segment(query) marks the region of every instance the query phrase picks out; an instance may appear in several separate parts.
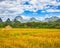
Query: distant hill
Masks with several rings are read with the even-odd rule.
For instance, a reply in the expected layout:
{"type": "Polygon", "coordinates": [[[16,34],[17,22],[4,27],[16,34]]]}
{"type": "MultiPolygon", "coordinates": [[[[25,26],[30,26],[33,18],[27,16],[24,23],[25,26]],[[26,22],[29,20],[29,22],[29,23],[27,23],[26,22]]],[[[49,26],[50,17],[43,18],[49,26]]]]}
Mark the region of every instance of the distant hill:
{"type": "Polygon", "coordinates": [[[18,21],[22,22],[26,22],[28,20],[23,19],[23,17],[21,16],[17,16],[14,18],[18,21]]]}
{"type": "Polygon", "coordinates": [[[49,18],[45,18],[45,21],[47,22],[58,21],[56,20],[60,19],[59,17],[53,16],[49,18]]]}
{"type": "MultiPolygon", "coordinates": [[[[40,22],[40,20],[38,20],[34,17],[33,17],[28,20],[29,19],[25,19],[21,16],[16,16],[15,19],[23,23],[26,22],[40,22]]],[[[44,21],[41,21],[44,22],[45,20],[45,22],[49,22],[58,21],[60,18],[55,16],[51,16],[53,17],[47,18],[46,17],[44,21]]]]}
{"type": "Polygon", "coordinates": [[[34,17],[30,18],[29,22],[37,22],[39,21],[35,18],[34,17]]]}
{"type": "Polygon", "coordinates": [[[19,21],[22,21],[24,19],[20,16],[16,16],[15,19],[19,21]]]}
{"type": "Polygon", "coordinates": [[[54,22],[60,22],[60,19],[59,19],[54,22]]]}
{"type": "Polygon", "coordinates": [[[23,17],[21,16],[16,16],[15,19],[21,22],[38,22],[40,20],[37,20],[37,19],[33,17],[28,20],[29,19],[23,19],[23,17]]]}

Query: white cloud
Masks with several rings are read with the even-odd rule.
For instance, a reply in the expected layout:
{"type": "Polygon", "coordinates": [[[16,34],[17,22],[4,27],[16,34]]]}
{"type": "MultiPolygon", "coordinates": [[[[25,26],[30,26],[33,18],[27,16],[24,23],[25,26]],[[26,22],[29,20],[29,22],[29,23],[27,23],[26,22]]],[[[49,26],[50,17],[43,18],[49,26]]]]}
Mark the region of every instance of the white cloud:
{"type": "MultiPolygon", "coordinates": [[[[59,6],[60,4],[60,2],[58,2],[55,0],[37,0],[39,1],[35,0],[4,0],[6,1],[2,0],[4,1],[0,2],[0,14],[4,15],[2,14],[6,15],[10,15],[17,14],[15,15],[23,13],[26,9],[27,10],[35,12],[38,10],[44,10],[46,8],[50,8],[46,6],[48,5],[59,6]],[[23,4],[27,1],[29,4],[30,5],[25,5],[23,4]],[[12,12],[13,13],[10,12],[11,10],[12,12]]],[[[47,12],[60,12],[60,10],[54,9],[56,10],[52,9],[46,9],[47,12]]]]}
{"type": "Polygon", "coordinates": [[[60,10],[52,9],[48,9],[47,12],[60,12],[60,10]]]}
{"type": "Polygon", "coordinates": [[[32,17],[29,16],[26,16],[22,15],[20,16],[24,18],[22,19],[26,19],[28,20],[32,17]]]}
{"type": "Polygon", "coordinates": [[[60,19],[60,16],[58,16],[59,17],[60,19]]]}

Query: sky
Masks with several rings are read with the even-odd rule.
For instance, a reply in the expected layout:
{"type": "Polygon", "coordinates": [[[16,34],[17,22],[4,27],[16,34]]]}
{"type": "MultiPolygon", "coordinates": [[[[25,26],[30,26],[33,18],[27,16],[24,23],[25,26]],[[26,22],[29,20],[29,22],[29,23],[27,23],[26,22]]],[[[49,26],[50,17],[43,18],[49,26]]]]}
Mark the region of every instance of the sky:
{"type": "Polygon", "coordinates": [[[60,0],[0,0],[0,17],[4,20],[6,20],[8,18],[13,19],[17,16],[21,16],[26,19],[31,18],[29,17],[34,17],[38,19],[42,19],[41,20],[47,17],[56,16],[60,17],[60,0]]]}

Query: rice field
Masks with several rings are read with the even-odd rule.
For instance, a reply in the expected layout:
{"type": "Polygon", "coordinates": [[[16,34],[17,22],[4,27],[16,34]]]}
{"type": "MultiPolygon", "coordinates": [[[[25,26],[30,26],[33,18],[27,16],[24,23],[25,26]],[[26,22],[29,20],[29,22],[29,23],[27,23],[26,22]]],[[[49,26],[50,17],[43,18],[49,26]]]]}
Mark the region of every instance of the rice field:
{"type": "Polygon", "coordinates": [[[33,29],[29,28],[20,28],[16,29],[18,28],[10,29],[6,29],[2,28],[1,30],[0,28],[0,48],[60,48],[60,29],[35,29],[31,28],[33,29]]]}

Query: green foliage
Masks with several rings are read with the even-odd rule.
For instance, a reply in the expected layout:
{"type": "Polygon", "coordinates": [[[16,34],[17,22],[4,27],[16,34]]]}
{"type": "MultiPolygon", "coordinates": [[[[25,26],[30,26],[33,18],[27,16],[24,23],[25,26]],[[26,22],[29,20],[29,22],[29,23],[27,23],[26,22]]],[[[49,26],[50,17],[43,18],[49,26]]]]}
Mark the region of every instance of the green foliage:
{"type": "Polygon", "coordinates": [[[4,28],[5,26],[9,25],[14,28],[55,28],[60,29],[60,20],[58,20],[54,22],[31,22],[21,23],[21,22],[16,20],[15,18],[14,21],[10,21],[9,17],[4,23],[0,17],[0,28],[4,28]]]}
{"type": "Polygon", "coordinates": [[[20,27],[20,22],[15,19],[14,20],[11,25],[11,26],[15,28],[16,26],[16,28],[20,27]]]}
{"type": "Polygon", "coordinates": [[[11,22],[9,18],[5,21],[5,26],[10,25],[12,24],[12,20],[11,22]]]}

